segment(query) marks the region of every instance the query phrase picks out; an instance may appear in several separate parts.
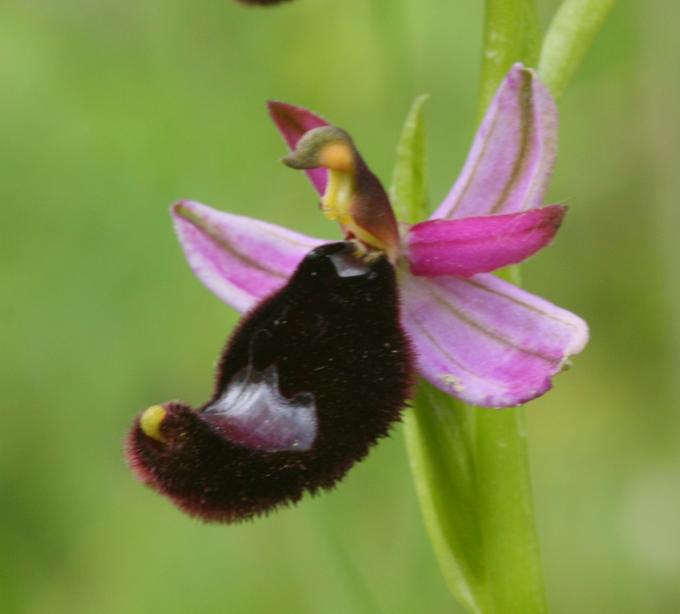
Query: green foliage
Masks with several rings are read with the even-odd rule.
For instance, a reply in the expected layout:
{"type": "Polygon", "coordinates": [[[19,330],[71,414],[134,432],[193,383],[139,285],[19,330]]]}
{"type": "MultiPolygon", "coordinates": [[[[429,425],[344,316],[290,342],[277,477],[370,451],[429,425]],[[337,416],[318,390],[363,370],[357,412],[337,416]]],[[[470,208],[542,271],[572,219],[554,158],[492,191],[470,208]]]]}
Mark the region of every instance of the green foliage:
{"type": "Polygon", "coordinates": [[[617,0],[564,0],[552,22],[544,40],[538,69],[540,76],[555,96],[560,96],[581,62],[617,0]]]}
{"type": "Polygon", "coordinates": [[[414,102],[402,129],[401,135],[397,148],[396,159],[390,194],[390,199],[398,219],[403,220],[417,221],[427,218],[428,206],[425,159],[426,138],[423,117],[423,107],[429,95],[420,95],[414,102]]]}
{"type": "MultiPolygon", "coordinates": [[[[178,397],[197,404],[209,395],[213,363],[237,318],[192,277],[172,233],[167,207],[185,196],[321,236],[340,236],[316,211],[316,196],[302,178],[277,162],[286,151],[266,117],[263,101],[272,97],[310,106],[351,131],[364,155],[385,182],[390,175],[395,137],[415,92],[429,91],[428,174],[433,203],[440,201],[459,169],[474,128],[481,15],[480,3],[400,0],[407,22],[383,24],[387,40],[378,37],[369,17],[385,0],[306,0],[259,12],[230,2],[11,0],[0,3],[0,317],[2,417],[0,436],[0,611],[4,614],[183,614],[187,612],[245,614],[442,613],[456,611],[424,530],[399,430],[349,475],[338,490],[261,521],[237,527],[211,527],[192,521],[136,482],[122,461],[122,441],[133,415],[151,403],[178,397]],[[392,60],[408,49],[412,73],[392,60]]],[[[620,3],[563,102],[560,156],[552,189],[553,202],[567,199],[571,210],[555,245],[522,268],[526,288],[587,317],[594,339],[570,372],[556,379],[554,392],[526,406],[534,484],[549,600],[555,612],[674,613],[680,600],[677,520],[680,516],[678,398],[677,282],[670,267],[676,256],[678,151],[672,136],[680,83],[668,79],[680,54],[680,38],[674,35],[680,8],[646,3],[620,3]]],[[[544,15],[556,2],[540,1],[544,15]]]]}

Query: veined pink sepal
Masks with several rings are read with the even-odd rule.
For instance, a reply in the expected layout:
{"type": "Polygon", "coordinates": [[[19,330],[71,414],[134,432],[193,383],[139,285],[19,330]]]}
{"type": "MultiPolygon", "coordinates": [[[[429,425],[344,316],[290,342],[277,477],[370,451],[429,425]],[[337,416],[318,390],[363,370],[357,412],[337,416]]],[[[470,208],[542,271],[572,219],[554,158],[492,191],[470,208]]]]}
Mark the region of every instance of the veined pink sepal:
{"type": "Polygon", "coordinates": [[[219,211],[193,201],[180,201],[172,207],[171,214],[180,243],[194,275],[222,300],[239,311],[244,312],[256,302],[282,287],[300,262],[310,250],[325,241],[307,236],[276,225],[251,218],[219,211]]]}
{"type": "Polygon", "coordinates": [[[588,339],[588,327],[581,318],[490,274],[481,274],[469,279],[446,277],[425,278],[402,274],[403,323],[415,347],[419,371],[430,381],[442,390],[467,402],[484,407],[506,407],[521,404],[541,395],[551,387],[551,377],[561,371],[566,360],[583,349],[588,339]]]}
{"type": "Polygon", "coordinates": [[[540,207],[550,179],[556,156],[558,117],[556,103],[534,71],[516,63],[501,84],[481,124],[461,173],[450,192],[433,215],[433,219],[445,218],[456,219],[465,217],[518,212],[540,207]]]}

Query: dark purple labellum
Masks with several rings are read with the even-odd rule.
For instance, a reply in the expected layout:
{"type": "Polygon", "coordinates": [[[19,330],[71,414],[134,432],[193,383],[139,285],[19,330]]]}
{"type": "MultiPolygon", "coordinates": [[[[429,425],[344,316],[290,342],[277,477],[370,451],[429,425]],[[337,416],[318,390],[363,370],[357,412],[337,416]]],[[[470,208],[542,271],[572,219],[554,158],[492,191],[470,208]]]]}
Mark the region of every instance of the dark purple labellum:
{"type": "Polygon", "coordinates": [[[411,350],[399,321],[399,305],[394,268],[383,256],[368,261],[355,255],[355,246],[349,242],[319,246],[306,256],[286,286],[262,302],[242,320],[225,349],[218,368],[215,393],[210,401],[197,411],[179,402],[151,407],[136,420],[128,439],[129,463],[144,482],[169,497],[183,510],[206,520],[232,522],[265,513],[282,504],[298,501],[304,493],[332,487],[398,419],[411,388],[413,373],[411,350]]]}

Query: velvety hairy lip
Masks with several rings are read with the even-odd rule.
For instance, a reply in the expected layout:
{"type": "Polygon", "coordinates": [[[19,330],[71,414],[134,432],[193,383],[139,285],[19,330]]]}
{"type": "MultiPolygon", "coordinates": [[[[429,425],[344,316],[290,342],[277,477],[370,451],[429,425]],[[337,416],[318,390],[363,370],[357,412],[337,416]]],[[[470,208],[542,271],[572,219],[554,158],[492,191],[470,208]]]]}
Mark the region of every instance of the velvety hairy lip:
{"type": "Polygon", "coordinates": [[[234,522],[268,512],[281,505],[298,501],[305,493],[334,486],[356,461],[360,460],[399,417],[412,385],[413,371],[410,345],[400,325],[399,303],[394,269],[384,257],[366,261],[354,255],[355,244],[347,242],[319,246],[305,256],[286,285],[258,305],[238,326],[220,360],[213,397],[197,411],[180,402],[151,407],[136,420],[128,438],[128,455],[132,468],[146,484],[167,496],[188,513],[212,521],[234,522]]]}

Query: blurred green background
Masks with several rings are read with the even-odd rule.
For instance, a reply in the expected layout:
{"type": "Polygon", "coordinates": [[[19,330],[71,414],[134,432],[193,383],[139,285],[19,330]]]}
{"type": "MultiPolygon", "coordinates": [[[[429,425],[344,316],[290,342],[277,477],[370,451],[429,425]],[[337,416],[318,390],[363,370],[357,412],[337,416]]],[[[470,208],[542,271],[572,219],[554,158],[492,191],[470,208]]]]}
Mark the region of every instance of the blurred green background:
{"type": "MultiPolygon", "coordinates": [[[[316,198],[303,178],[277,162],[285,149],[265,115],[264,101],[270,97],[307,105],[350,130],[375,171],[388,182],[399,128],[414,95],[428,91],[429,182],[433,203],[442,198],[459,169],[473,133],[480,60],[481,2],[470,0],[304,0],[269,11],[250,9],[226,0],[98,0],[3,0],[0,4],[0,388],[0,613],[368,613],[457,612],[434,561],[420,518],[399,428],[336,491],[254,523],[232,527],[200,525],[136,482],[121,456],[122,440],[134,415],[149,404],[175,397],[199,404],[210,391],[213,363],[237,317],[191,276],[172,232],[167,205],[184,196],[323,236],[338,237],[337,230],[316,212],[316,198]]],[[[680,289],[678,284],[680,51],[676,3],[621,1],[561,103],[561,150],[550,197],[570,204],[568,219],[554,246],[524,266],[525,287],[583,315],[592,327],[592,343],[550,394],[528,406],[535,498],[550,601],[555,613],[677,612],[680,608],[680,289]]],[[[545,23],[558,2],[538,1],[545,23]]]]}

